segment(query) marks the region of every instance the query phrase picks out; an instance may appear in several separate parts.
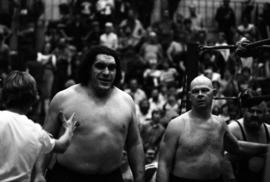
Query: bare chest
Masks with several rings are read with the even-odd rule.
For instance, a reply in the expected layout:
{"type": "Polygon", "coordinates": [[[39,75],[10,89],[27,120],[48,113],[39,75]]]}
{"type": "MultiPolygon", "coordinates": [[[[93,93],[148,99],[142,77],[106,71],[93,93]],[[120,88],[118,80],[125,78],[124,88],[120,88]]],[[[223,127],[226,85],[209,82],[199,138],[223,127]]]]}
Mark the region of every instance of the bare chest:
{"type": "Polygon", "coordinates": [[[184,131],[181,135],[179,139],[179,144],[182,152],[186,153],[190,155],[194,154],[195,155],[202,153],[206,151],[210,151],[215,150],[219,151],[223,146],[223,138],[224,132],[219,124],[215,124],[211,123],[213,124],[208,124],[198,125],[190,124],[186,126],[184,131]]]}
{"type": "Polygon", "coordinates": [[[114,133],[118,132],[125,133],[128,127],[131,116],[131,112],[129,107],[123,103],[112,102],[102,103],[98,103],[88,100],[78,98],[76,101],[67,101],[63,107],[63,111],[66,115],[70,115],[75,111],[75,118],[80,124],[76,131],[82,133],[80,134],[87,133],[92,133],[103,132],[114,133]]]}

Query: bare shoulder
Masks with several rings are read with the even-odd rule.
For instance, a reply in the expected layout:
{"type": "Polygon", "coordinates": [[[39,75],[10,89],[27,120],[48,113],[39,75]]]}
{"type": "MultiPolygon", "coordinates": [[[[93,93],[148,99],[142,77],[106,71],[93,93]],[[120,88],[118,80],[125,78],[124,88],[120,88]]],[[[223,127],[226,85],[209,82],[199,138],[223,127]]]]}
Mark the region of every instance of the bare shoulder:
{"type": "Polygon", "coordinates": [[[216,115],[213,115],[212,113],[212,117],[214,121],[219,123],[223,125],[226,125],[226,120],[220,116],[216,115]]]}
{"type": "Polygon", "coordinates": [[[231,123],[228,125],[228,126],[231,131],[236,131],[240,130],[240,128],[238,122],[242,125],[243,125],[243,118],[241,118],[236,121],[229,122],[231,123]]]}
{"type": "Polygon", "coordinates": [[[58,92],[59,93],[56,93],[51,102],[51,105],[58,104],[62,103],[64,101],[68,98],[69,98],[74,95],[74,96],[78,95],[75,93],[81,92],[78,90],[82,90],[81,86],[77,84],[78,85],[74,85],[68,88],[58,92]]]}
{"type": "Polygon", "coordinates": [[[127,103],[131,105],[134,105],[134,102],[131,96],[127,93],[120,89],[116,87],[114,87],[115,96],[118,101],[122,101],[127,103]]]}
{"type": "Polygon", "coordinates": [[[183,129],[186,122],[190,119],[189,114],[189,112],[187,112],[175,118],[170,121],[167,127],[167,132],[178,133],[180,133],[182,129],[183,129]]]}
{"type": "MultiPolygon", "coordinates": [[[[229,130],[236,138],[241,139],[242,137],[241,130],[239,124],[235,121],[231,122],[228,126],[229,130]]],[[[238,120],[241,125],[243,125],[243,118],[242,118],[238,120]]]]}

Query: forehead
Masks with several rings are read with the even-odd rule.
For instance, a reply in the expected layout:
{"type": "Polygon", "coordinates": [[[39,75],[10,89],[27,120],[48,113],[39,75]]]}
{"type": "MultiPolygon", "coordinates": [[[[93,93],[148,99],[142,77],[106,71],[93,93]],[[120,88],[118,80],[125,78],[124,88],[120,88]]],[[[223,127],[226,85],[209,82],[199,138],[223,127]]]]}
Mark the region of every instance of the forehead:
{"type": "Polygon", "coordinates": [[[192,89],[201,88],[208,88],[212,89],[213,87],[211,80],[205,77],[201,76],[196,78],[191,82],[190,87],[192,91],[192,89]]]}
{"type": "Polygon", "coordinates": [[[104,54],[99,54],[96,56],[96,60],[95,63],[100,62],[106,63],[109,64],[110,63],[111,64],[115,64],[116,62],[114,57],[110,55],[104,54]]]}

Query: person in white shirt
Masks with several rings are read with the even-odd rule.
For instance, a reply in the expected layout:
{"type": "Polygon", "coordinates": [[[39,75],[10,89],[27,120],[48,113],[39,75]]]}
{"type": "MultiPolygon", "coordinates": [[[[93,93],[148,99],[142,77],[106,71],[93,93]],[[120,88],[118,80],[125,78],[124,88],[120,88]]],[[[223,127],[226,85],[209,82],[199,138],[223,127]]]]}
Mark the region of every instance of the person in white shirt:
{"type": "Polygon", "coordinates": [[[114,28],[112,23],[111,22],[107,22],[105,25],[105,31],[102,35],[101,33],[100,40],[100,44],[109,48],[114,49],[112,50],[117,50],[118,46],[118,38],[117,34],[113,32],[113,30],[114,28]]]}
{"type": "Polygon", "coordinates": [[[40,155],[44,153],[54,152],[63,153],[68,147],[75,129],[77,125],[77,121],[73,120],[74,112],[67,121],[62,113],[60,118],[66,127],[62,135],[58,139],[54,139],[38,124],[34,122],[26,116],[31,109],[32,105],[36,102],[38,97],[36,83],[33,77],[28,72],[12,71],[7,77],[4,82],[2,93],[2,97],[6,110],[0,111],[0,182],[7,182],[13,181],[22,182],[29,182],[34,176],[31,175],[35,163],[40,155]]]}
{"type": "Polygon", "coordinates": [[[144,90],[139,87],[141,86],[139,86],[137,78],[131,78],[129,82],[129,87],[124,90],[127,93],[132,97],[135,103],[135,104],[139,104],[141,100],[146,99],[147,97],[147,96],[144,90]]]}
{"type": "MultiPolygon", "coordinates": [[[[215,46],[228,46],[228,44],[226,40],[225,33],[223,32],[219,32],[218,35],[218,39],[216,43],[215,42],[215,46]]],[[[231,54],[229,49],[220,49],[216,51],[219,51],[224,59],[225,62],[227,62],[229,58],[230,54],[231,54]]]]}

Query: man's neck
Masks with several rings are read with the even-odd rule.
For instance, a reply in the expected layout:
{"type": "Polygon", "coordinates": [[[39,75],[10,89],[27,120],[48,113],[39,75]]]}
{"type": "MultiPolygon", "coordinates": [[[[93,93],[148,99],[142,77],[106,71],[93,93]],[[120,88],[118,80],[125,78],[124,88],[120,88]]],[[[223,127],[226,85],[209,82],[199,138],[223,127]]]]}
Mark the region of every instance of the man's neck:
{"type": "Polygon", "coordinates": [[[112,87],[111,89],[107,90],[101,90],[95,89],[90,86],[87,86],[87,92],[89,96],[92,96],[96,98],[97,99],[102,100],[106,100],[112,93],[114,88],[112,87]]]}
{"type": "Polygon", "coordinates": [[[193,108],[191,111],[191,114],[194,116],[201,118],[206,119],[210,118],[211,114],[211,107],[210,109],[208,108],[201,108],[197,109],[193,108]]]}

